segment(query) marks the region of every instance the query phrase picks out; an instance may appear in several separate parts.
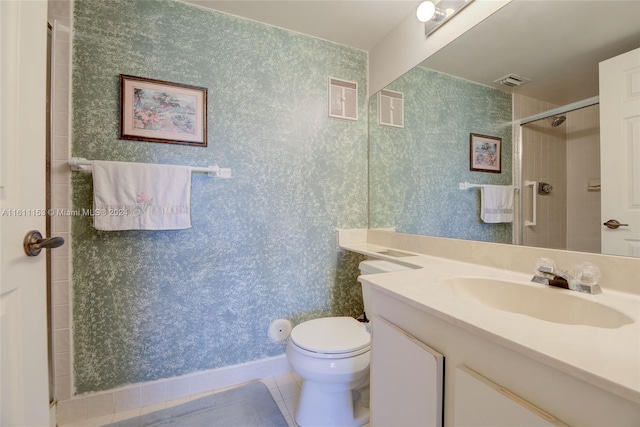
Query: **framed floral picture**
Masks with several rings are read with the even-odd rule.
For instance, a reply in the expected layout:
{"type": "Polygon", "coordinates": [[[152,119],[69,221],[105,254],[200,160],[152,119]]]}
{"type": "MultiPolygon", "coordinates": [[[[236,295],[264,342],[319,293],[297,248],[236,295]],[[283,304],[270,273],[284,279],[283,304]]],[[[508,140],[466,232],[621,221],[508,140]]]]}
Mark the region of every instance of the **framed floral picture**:
{"type": "Polygon", "coordinates": [[[472,133],[470,136],[470,171],[477,171],[495,173],[501,173],[501,138],[477,134],[472,133]]]}
{"type": "Polygon", "coordinates": [[[120,139],[189,145],[207,147],[207,88],[120,74],[120,139]]]}

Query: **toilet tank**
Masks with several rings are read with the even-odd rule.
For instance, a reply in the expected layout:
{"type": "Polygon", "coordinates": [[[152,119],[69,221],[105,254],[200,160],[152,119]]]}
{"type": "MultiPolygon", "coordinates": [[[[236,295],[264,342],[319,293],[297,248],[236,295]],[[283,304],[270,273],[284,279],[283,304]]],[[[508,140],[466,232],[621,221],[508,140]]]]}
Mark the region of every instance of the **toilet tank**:
{"type": "MultiPolygon", "coordinates": [[[[384,260],[376,259],[362,261],[359,265],[361,275],[365,275],[383,273],[399,271],[410,270],[415,268],[384,260]]],[[[371,314],[370,299],[370,285],[366,284],[361,281],[364,308],[365,314],[367,313],[371,314]]]]}

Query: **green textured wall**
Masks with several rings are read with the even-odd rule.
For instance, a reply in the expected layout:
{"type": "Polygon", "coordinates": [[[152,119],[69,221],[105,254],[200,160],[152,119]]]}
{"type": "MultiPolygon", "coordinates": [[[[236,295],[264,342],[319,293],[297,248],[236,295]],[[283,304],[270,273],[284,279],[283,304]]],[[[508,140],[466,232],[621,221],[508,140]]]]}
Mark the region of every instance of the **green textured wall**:
{"type": "Polygon", "coordinates": [[[388,89],[404,93],[404,129],[378,125],[378,96],[370,98],[370,228],[394,227],[398,232],[504,243],[512,243],[512,224],[484,224],[480,218],[480,189],[459,190],[459,183],[466,182],[481,184],[512,185],[512,96],[505,92],[420,67],[416,67],[392,83],[388,89]],[[469,158],[470,133],[502,137],[502,170],[501,174],[470,171],[469,158]]]}
{"type": "MultiPolygon", "coordinates": [[[[194,174],[192,186],[192,230],[101,232],[92,229],[90,217],[73,217],[73,324],[75,388],[78,393],[109,389],[126,384],[163,378],[250,361],[284,353],[284,345],[271,342],[267,336],[269,322],[281,316],[299,321],[324,315],[357,315],[361,309],[360,288],[356,281],[358,257],[337,254],[336,228],[366,228],[367,158],[366,52],[173,1],[80,0],[74,3],[72,156],[94,159],[207,166],[213,164],[232,168],[233,179],[218,180],[194,174]],[[118,140],[118,77],[120,73],[208,87],[208,148],[118,140]],[[327,76],[359,83],[359,122],[327,118],[327,76]]],[[[88,209],[92,207],[92,183],[90,174],[73,173],[73,208],[88,209]]]]}

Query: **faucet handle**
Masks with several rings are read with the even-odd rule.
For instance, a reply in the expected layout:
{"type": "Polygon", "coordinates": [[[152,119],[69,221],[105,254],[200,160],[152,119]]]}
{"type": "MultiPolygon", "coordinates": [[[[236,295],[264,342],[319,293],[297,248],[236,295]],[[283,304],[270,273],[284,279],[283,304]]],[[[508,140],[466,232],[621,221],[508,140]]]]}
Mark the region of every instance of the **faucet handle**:
{"type": "Polygon", "coordinates": [[[537,267],[537,273],[544,273],[553,275],[554,274],[556,269],[554,267],[550,266],[540,265],[542,266],[537,267]]]}
{"type": "Polygon", "coordinates": [[[586,262],[578,264],[575,268],[575,272],[574,276],[577,281],[583,284],[588,285],[596,285],[601,277],[601,273],[598,267],[592,263],[586,262]]]}
{"type": "Polygon", "coordinates": [[[556,266],[554,260],[549,258],[540,258],[536,260],[534,271],[535,275],[542,273],[553,274],[555,270],[556,266]]]}

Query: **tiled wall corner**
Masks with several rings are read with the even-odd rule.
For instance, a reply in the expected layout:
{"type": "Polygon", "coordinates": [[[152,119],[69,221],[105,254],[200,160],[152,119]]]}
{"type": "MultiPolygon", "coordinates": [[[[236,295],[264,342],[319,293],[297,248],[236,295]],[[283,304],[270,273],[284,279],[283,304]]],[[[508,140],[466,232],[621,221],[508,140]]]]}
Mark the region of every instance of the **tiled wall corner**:
{"type": "MultiPolygon", "coordinates": [[[[70,156],[71,84],[71,20],[73,4],[72,0],[50,0],[48,6],[49,23],[53,28],[51,63],[51,158],[51,234],[65,238],[65,245],[52,252],[51,275],[51,305],[53,342],[54,396],[57,401],[70,399],[73,393],[72,367],[71,302],[70,284],[71,280],[71,248],[70,217],[68,212],[71,208],[71,176],[68,161],[70,156]]],[[[72,406],[76,411],[78,403],[74,402],[72,406]]]]}

